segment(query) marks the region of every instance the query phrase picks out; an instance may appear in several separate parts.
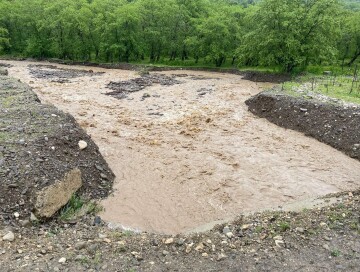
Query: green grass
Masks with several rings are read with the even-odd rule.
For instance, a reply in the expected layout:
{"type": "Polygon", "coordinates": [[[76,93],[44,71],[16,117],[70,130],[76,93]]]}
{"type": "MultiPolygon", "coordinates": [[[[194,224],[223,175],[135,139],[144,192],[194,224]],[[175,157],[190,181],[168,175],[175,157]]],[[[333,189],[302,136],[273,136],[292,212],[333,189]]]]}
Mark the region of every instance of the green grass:
{"type": "Polygon", "coordinates": [[[294,96],[301,96],[306,97],[312,93],[325,95],[329,97],[357,104],[360,104],[360,84],[359,75],[356,81],[353,76],[337,75],[336,74],[326,75],[305,74],[305,75],[299,77],[292,81],[286,82],[282,85],[282,90],[294,96]],[[297,92],[297,90],[302,90],[305,92],[297,92]]]}
{"type": "Polygon", "coordinates": [[[95,214],[101,211],[103,209],[98,204],[92,201],[90,201],[79,196],[75,194],[74,194],[69,201],[60,211],[59,217],[62,221],[66,221],[78,218],[79,217],[86,214],[95,214]]]}
{"type": "Polygon", "coordinates": [[[339,250],[335,249],[331,251],[331,256],[335,257],[339,257],[341,253],[339,250]]]}
{"type": "Polygon", "coordinates": [[[290,225],[289,223],[284,221],[285,222],[280,222],[278,226],[279,226],[280,230],[280,231],[284,232],[288,230],[289,228],[290,230],[290,225]]]}

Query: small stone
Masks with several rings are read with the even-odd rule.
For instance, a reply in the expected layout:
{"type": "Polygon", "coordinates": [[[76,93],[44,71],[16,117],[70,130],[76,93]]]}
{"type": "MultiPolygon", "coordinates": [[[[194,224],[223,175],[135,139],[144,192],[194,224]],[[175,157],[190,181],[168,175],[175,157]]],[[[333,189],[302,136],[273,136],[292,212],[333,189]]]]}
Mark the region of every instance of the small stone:
{"type": "Polygon", "coordinates": [[[73,259],[76,261],[82,261],[84,258],[84,256],[82,255],[78,255],[73,259]]]}
{"type": "Polygon", "coordinates": [[[2,237],[2,240],[5,241],[11,242],[15,240],[15,236],[13,232],[11,231],[10,231],[2,237]]]}
{"type": "Polygon", "coordinates": [[[324,249],[329,250],[330,250],[330,249],[329,245],[325,244],[323,246],[324,249]]]}
{"type": "Polygon", "coordinates": [[[58,262],[59,263],[63,264],[66,263],[67,259],[64,257],[63,257],[59,259],[58,262]]]}
{"type": "Polygon", "coordinates": [[[251,226],[251,224],[245,224],[241,226],[242,231],[243,230],[246,230],[250,228],[251,226]]]}
{"type": "Polygon", "coordinates": [[[196,247],[195,250],[198,251],[202,251],[204,248],[204,244],[203,243],[199,243],[196,247]]]}
{"type": "Polygon", "coordinates": [[[30,216],[30,221],[33,222],[37,222],[38,220],[38,219],[32,212],[30,216]]]}
{"type": "Polygon", "coordinates": [[[234,236],[232,232],[228,232],[227,234],[226,232],[226,236],[230,239],[234,236]]]}
{"type": "Polygon", "coordinates": [[[227,226],[226,225],[223,229],[223,234],[225,234],[225,235],[230,232],[231,232],[230,228],[227,226]]]}
{"type": "Polygon", "coordinates": [[[181,246],[185,243],[185,239],[181,238],[177,241],[177,243],[180,247],[181,246]]]}
{"type": "Polygon", "coordinates": [[[106,243],[111,243],[111,240],[107,238],[105,238],[104,241],[106,243]]]}
{"type": "Polygon", "coordinates": [[[100,177],[103,179],[108,179],[107,175],[103,174],[104,173],[100,173],[100,177]]]}
{"type": "Polygon", "coordinates": [[[17,250],[18,254],[22,254],[23,252],[23,250],[19,249],[17,250]]]}
{"type": "Polygon", "coordinates": [[[80,150],[85,150],[83,149],[87,148],[88,144],[84,141],[82,140],[81,139],[78,143],[80,150]]]}
{"type": "Polygon", "coordinates": [[[300,111],[303,112],[307,112],[308,110],[304,108],[300,108],[300,111]]]}
{"type": "Polygon", "coordinates": [[[192,244],[187,244],[186,247],[185,251],[186,253],[190,253],[194,244],[195,243],[190,243],[192,244]]]}
{"type": "Polygon", "coordinates": [[[86,248],[87,244],[86,242],[82,241],[81,242],[77,242],[75,245],[75,249],[77,250],[81,250],[86,248]]]}
{"type": "Polygon", "coordinates": [[[208,257],[208,253],[204,252],[203,254],[202,252],[202,257],[208,258],[206,257],[208,257]]]}
{"type": "Polygon", "coordinates": [[[162,254],[165,256],[169,254],[169,252],[165,250],[163,250],[162,254]]]}
{"type": "Polygon", "coordinates": [[[31,224],[30,220],[20,220],[19,222],[22,227],[27,227],[31,226],[31,224]]]}
{"type": "Polygon", "coordinates": [[[320,225],[322,227],[324,227],[328,225],[324,222],[321,222],[320,225]]]}
{"type": "Polygon", "coordinates": [[[17,212],[15,212],[14,215],[15,218],[19,218],[20,216],[21,215],[17,212]]]}
{"type": "Polygon", "coordinates": [[[165,244],[168,244],[166,245],[171,244],[175,241],[174,240],[173,238],[169,238],[165,240],[165,244]]]}
{"type": "Polygon", "coordinates": [[[304,228],[298,227],[295,229],[297,231],[295,232],[304,233],[305,229],[304,231],[304,228]]]}
{"type": "Polygon", "coordinates": [[[98,235],[99,239],[103,239],[107,238],[107,235],[105,234],[99,233],[98,235]]]}
{"type": "Polygon", "coordinates": [[[217,258],[217,261],[219,261],[223,260],[227,258],[227,255],[223,254],[225,253],[220,253],[217,258]]]}
{"type": "Polygon", "coordinates": [[[100,225],[102,221],[100,216],[95,216],[94,221],[94,225],[100,225]]]}
{"type": "Polygon", "coordinates": [[[44,249],[43,249],[39,252],[43,255],[46,255],[47,253],[48,252],[44,249]]]}

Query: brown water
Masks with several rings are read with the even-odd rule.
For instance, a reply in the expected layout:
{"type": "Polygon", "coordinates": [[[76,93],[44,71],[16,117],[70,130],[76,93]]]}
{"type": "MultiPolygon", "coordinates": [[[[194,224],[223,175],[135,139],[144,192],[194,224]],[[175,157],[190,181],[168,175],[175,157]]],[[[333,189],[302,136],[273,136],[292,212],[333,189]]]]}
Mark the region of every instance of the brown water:
{"type": "MultiPolygon", "coordinates": [[[[272,84],[261,84],[243,80],[241,76],[206,72],[182,71],[164,72],[160,74],[184,74],[208,78],[204,80],[195,80],[190,77],[178,77],[182,84],[171,86],[155,85],[130,95],[129,99],[119,100],[103,94],[110,91],[104,87],[110,81],[127,80],[139,76],[132,71],[90,68],[94,71],[106,72],[99,76],[84,76],[63,84],[52,82],[48,79],[35,79],[29,73],[27,66],[30,62],[5,61],[14,65],[9,71],[10,75],[30,84],[43,102],[53,104],[60,109],[73,115],[94,140],[117,177],[115,183],[113,196],[101,202],[105,209],[101,216],[108,222],[135,229],[173,234],[187,231],[210,222],[233,217],[241,213],[270,208],[344,190],[360,188],[360,166],[359,162],[330,147],[300,133],[278,127],[264,119],[260,119],[248,112],[244,101],[272,84]],[[214,90],[200,98],[197,91],[202,88],[214,90]],[[141,101],[141,97],[145,93],[156,95],[141,101]],[[148,114],[161,112],[162,116],[148,114]]],[[[71,69],[85,69],[75,66],[71,69]]]]}

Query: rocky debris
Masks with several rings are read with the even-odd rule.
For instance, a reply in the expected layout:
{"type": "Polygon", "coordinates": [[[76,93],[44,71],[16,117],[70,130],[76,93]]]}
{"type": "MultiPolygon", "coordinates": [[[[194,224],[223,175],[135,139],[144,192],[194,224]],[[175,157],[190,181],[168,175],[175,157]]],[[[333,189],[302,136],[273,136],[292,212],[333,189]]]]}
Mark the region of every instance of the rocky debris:
{"type": "Polygon", "coordinates": [[[14,79],[0,76],[0,211],[0,221],[5,224],[28,226],[27,219],[32,223],[39,221],[32,212],[35,211],[36,216],[48,218],[62,206],[66,204],[67,200],[75,191],[87,198],[102,198],[107,196],[111,190],[114,176],[95,144],[87,134],[81,129],[72,116],[66,114],[49,105],[42,105],[33,91],[27,86],[14,79]],[[86,141],[88,146],[83,150],[79,150],[78,144],[80,140],[86,141]],[[101,179],[105,174],[107,179],[101,179]],[[14,215],[18,213],[18,217],[14,215]]]}
{"type": "Polygon", "coordinates": [[[95,73],[91,70],[86,70],[70,69],[60,68],[54,65],[34,65],[32,64],[27,67],[34,78],[43,79],[52,79],[52,82],[65,83],[70,82],[69,79],[80,78],[78,77],[89,76],[98,76],[104,74],[100,72],[95,73]]]}
{"type": "MultiPolygon", "coordinates": [[[[175,78],[170,77],[160,74],[150,74],[148,75],[146,74],[141,77],[133,79],[126,81],[114,82],[110,82],[106,87],[114,91],[113,92],[105,93],[118,99],[122,99],[127,98],[129,93],[137,92],[155,84],[159,84],[165,86],[169,86],[182,83],[174,79],[175,78]]],[[[150,97],[150,94],[144,94],[143,99],[150,97]]]]}
{"type": "MultiPolygon", "coordinates": [[[[341,267],[345,271],[356,271],[360,257],[360,244],[358,240],[359,231],[360,191],[354,191],[350,197],[349,192],[336,195],[339,201],[331,206],[298,212],[269,211],[240,217],[234,221],[224,225],[219,225],[206,233],[180,234],[171,237],[159,234],[143,233],[138,234],[90,224],[94,221],[94,216],[86,216],[75,224],[58,224],[48,223],[26,228],[15,228],[16,239],[11,242],[0,240],[0,256],[3,271],[24,271],[24,266],[29,271],[38,269],[42,271],[62,271],[65,266],[68,271],[208,271],[271,271],[295,270],[302,266],[310,272],[320,266],[325,271],[332,271],[334,267],[341,267]],[[230,232],[235,235],[230,239],[225,236],[230,232]]],[[[2,237],[7,233],[0,231],[2,237]]]]}
{"type": "Polygon", "coordinates": [[[251,112],[276,124],[287,129],[292,129],[303,133],[329,145],[343,152],[353,158],[360,160],[360,148],[356,148],[360,141],[360,106],[348,106],[323,102],[313,99],[309,99],[294,97],[290,95],[279,92],[276,90],[262,92],[246,101],[246,102],[251,112]]]}

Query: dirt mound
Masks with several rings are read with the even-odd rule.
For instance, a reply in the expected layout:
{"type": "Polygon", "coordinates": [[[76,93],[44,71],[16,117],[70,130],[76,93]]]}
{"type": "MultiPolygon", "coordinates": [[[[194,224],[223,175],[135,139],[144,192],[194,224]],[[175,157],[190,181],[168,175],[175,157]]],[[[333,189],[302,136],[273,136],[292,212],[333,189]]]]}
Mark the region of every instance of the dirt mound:
{"type": "Polygon", "coordinates": [[[149,74],[141,77],[129,80],[130,81],[111,82],[107,84],[107,88],[115,91],[106,94],[116,98],[121,99],[126,98],[129,93],[137,92],[155,84],[159,84],[163,86],[171,86],[176,84],[180,84],[181,82],[171,77],[159,74],[149,74]]]}
{"type": "Polygon", "coordinates": [[[37,201],[38,194],[51,186],[58,183],[68,176],[71,184],[81,177],[80,183],[81,187],[80,193],[93,198],[102,198],[108,195],[111,189],[114,176],[99,152],[98,148],[88,135],[79,127],[73,117],[58,110],[53,106],[41,104],[37,96],[28,86],[8,77],[0,77],[0,205],[0,216],[5,224],[15,223],[13,213],[18,212],[20,219],[29,217],[31,211],[33,211],[37,201]],[[79,145],[80,140],[87,142],[87,148],[80,150],[79,145]],[[81,170],[81,176],[77,171],[81,170]]]}
{"type": "Polygon", "coordinates": [[[255,114],[272,122],[282,127],[295,130],[303,133],[329,145],[343,152],[353,158],[360,160],[360,107],[352,106],[345,106],[321,102],[316,100],[307,100],[303,98],[293,97],[289,95],[270,91],[266,91],[259,94],[246,101],[250,111],[255,114]]]}

